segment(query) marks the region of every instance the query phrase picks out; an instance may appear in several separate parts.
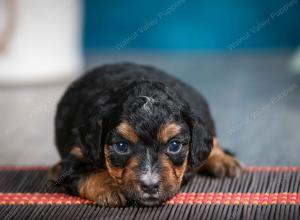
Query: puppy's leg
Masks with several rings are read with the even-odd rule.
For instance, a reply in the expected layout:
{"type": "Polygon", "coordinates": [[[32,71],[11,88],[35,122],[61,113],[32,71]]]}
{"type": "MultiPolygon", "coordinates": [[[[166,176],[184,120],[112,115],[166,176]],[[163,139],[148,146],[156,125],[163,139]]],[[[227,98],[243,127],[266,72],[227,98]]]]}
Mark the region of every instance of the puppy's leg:
{"type": "Polygon", "coordinates": [[[100,170],[95,167],[89,160],[86,160],[80,152],[80,148],[76,147],[70,153],[69,157],[60,162],[53,166],[49,173],[49,179],[54,182],[56,186],[59,186],[66,190],[69,194],[78,195],[84,198],[97,202],[99,205],[112,207],[117,206],[124,206],[127,202],[118,185],[110,176],[106,170],[100,170]]]}
{"type": "Polygon", "coordinates": [[[60,174],[62,167],[62,162],[59,162],[57,163],[51,167],[49,171],[48,172],[48,180],[55,183],[56,182],[57,182],[60,176],[60,174]]]}
{"type": "Polygon", "coordinates": [[[127,202],[119,187],[116,183],[110,176],[107,171],[103,171],[101,172],[97,172],[89,175],[89,176],[82,178],[79,182],[78,189],[80,196],[97,202],[97,204],[104,206],[116,207],[117,206],[125,206],[127,202]]]}
{"type": "Polygon", "coordinates": [[[214,176],[219,178],[228,177],[235,177],[239,176],[243,173],[243,169],[239,162],[231,155],[228,154],[224,152],[224,151],[220,146],[217,138],[215,137],[213,141],[213,148],[211,153],[207,161],[199,168],[198,172],[214,176]]]}

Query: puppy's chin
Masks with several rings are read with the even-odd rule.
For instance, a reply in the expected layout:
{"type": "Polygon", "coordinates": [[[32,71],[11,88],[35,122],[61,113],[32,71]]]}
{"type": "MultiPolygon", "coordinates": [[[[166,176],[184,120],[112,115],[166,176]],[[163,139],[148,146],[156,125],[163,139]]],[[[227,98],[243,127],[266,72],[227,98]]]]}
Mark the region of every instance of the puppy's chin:
{"type": "Polygon", "coordinates": [[[141,199],[139,202],[140,205],[143,206],[157,206],[162,204],[163,202],[162,200],[154,198],[149,198],[145,199],[141,199]]]}
{"type": "Polygon", "coordinates": [[[176,192],[165,192],[164,194],[160,194],[158,193],[154,194],[142,193],[140,191],[140,196],[133,199],[131,199],[135,202],[133,203],[140,206],[157,206],[162,205],[162,204],[176,195],[176,192]]]}
{"type": "Polygon", "coordinates": [[[164,202],[163,201],[160,197],[158,193],[154,194],[142,193],[141,199],[139,200],[139,204],[145,206],[154,206],[159,205],[164,202]]]}

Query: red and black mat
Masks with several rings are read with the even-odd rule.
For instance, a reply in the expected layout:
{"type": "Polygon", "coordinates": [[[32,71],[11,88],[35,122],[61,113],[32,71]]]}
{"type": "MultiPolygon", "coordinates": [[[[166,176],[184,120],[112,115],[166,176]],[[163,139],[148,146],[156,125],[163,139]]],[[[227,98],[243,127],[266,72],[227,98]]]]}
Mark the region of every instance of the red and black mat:
{"type": "Polygon", "coordinates": [[[274,220],[283,219],[300,219],[300,167],[248,167],[246,174],[239,178],[235,179],[228,178],[220,180],[204,176],[200,176],[196,177],[189,182],[176,197],[169,201],[164,205],[157,207],[141,207],[107,208],[97,206],[93,202],[53,191],[47,183],[47,167],[0,167],[0,219],[115,219],[119,220],[134,219],[211,219],[270,219],[274,220]]]}

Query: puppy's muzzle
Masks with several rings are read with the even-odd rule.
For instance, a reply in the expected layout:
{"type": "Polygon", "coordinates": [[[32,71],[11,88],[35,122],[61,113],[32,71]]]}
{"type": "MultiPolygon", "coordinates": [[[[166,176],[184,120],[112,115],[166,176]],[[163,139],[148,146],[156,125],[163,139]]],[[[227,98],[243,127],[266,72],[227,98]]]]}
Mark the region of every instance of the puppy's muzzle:
{"type": "Polygon", "coordinates": [[[141,190],[142,188],[143,192],[150,194],[154,194],[158,192],[159,187],[159,183],[149,183],[141,182],[140,184],[141,186],[141,190]]]}
{"type": "Polygon", "coordinates": [[[142,191],[147,194],[152,195],[157,194],[160,185],[159,180],[159,175],[155,173],[148,172],[142,175],[141,174],[140,182],[140,186],[142,191]]]}

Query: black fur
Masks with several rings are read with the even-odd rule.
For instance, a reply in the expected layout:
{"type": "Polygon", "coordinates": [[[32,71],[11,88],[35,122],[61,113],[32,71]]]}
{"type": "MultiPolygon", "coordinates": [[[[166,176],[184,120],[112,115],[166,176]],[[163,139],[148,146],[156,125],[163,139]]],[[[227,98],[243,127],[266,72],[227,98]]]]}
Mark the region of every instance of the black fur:
{"type": "MultiPolygon", "coordinates": [[[[214,124],[206,101],[197,91],[181,81],[153,67],[127,63],[114,64],[102,66],[89,72],[74,82],[67,90],[58,105],[55,123],[56,127],[56,145],[63,161],[63,171],[70,168],[75,172],[67,179],[63,183],[70,193],[76,194],[76,185],[79,178],[97,169],[106,169],[103,160],[103,145],[115,137],[113,130],[122,120],[126,120],[133,124],[139,136],[143,140],[143,144],[151,148],[151,155],[154,161],[157,143],[153,142],[160,125],[167,121],[175,120],[187,127],[188,140],[190,148],[189,159],[190,168],[197,166],[207,158],[212,148],[212,138],[216,135],[214,124]],[[69,153],[73,146],[80,146],[85,158],[83,162],[73,157],[69,153]],[[153,97],[154,101],[147,112],[148,107],[142,108],[146,101],[148,97],[153,97]]],[[[126,159],[124,161],[112,158],[116,166],[124,166],[126,159]]],[[[179,156],[171,160],[178,165],[183,162],[179,156]]]]}

